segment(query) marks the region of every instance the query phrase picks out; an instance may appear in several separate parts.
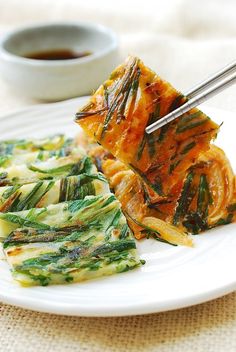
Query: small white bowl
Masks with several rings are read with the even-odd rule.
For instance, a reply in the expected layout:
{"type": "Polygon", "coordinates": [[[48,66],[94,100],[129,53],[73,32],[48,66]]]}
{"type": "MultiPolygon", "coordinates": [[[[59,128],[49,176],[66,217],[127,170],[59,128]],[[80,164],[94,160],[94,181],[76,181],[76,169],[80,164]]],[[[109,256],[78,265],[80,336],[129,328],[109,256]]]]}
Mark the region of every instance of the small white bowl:
{"type": "Polygon", "coordinates": [[[101,25],[81,22],[63,22],[59,23],[46,23],[18,29],[4,36],[0,43],[0,72],[2,77],[10,84],[12,88],[29,97],[45,100],[60,100],[77,96],[88,95],[101,84],[115,67],[118,62],[118,42],[117,37],[112,30],[101,25]],[[50,50],[59,50],[61,49],[68,49],[77,52],[83,52],[88,51],[92,54],[80,58],[65,60],[42,60],[27,58],[23,55],[50,50]]]}

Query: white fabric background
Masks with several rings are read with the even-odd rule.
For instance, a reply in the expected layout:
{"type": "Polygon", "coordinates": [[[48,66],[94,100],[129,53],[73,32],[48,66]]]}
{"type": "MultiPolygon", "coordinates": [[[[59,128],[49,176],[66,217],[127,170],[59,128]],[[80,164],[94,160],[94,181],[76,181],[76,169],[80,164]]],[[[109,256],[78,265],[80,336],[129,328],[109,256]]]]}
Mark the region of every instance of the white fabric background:
{"type": "MultiPolygon", "coordinates": [[[[121,0],[117,1],[99,0],[0,0],[0,33],[15,26],[37,21],[60,20],[82,20],[99,22],[112,28],[119,34],[120,38],[121,57],[122,59],[130,53],[140,56],[144,62],[180,89],[184,91],[209,74],[220,68],[236,57],[236,0],[230,0],[130,0],[121,0]]],[[[0,91],[3,98],[0,107],[0,111],[27,104],[32,102],[27,99],[16,95],[0,81],[0,91]]],[[[214,98],[207,104],[236,111],[236,101],[235,97],[236,86],[214,98]]]]}
{"type": "MultiPolygon", "coordinates": [[[[120,35],[120,53],[122,60],[128,53],[140,56],[144,62],[180,89],[184,91],[209,74],[236,58],[236,1],[226,0],[145,0],[121,0],[117,1],[101,0],[0,0],[0,35],[15,26],[37,21],[60,20],[78,20],[95,21],[111,27],[120,35]]],[[[63,351],[106,351],[112,352],[121,351],[202,352],[236,352],[236,294],[232,294],[215,301],[194,307],[176,311],[152,315],[126,318],[93,319],[64,317],[31,312],[0,304],[0,352],[43,351],[45,352],[63,351]]],[[[0,76],[0,113],[36,102],[16,94],[2,82],[0,76]]],[[[236,111],[236,87],[232,87],[207,103],[210,105],[236,111]]]]}

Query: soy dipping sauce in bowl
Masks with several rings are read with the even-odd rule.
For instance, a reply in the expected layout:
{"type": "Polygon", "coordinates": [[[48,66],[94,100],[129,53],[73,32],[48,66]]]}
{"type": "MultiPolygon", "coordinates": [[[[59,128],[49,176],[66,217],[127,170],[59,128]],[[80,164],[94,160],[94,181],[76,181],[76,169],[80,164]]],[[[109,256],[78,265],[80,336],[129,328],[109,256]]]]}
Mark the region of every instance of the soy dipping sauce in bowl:
{"type": "Polygon", "coordinates": [[[84,95],[89,95],[100,86],[101,83],[109,77],[110,72],[115,68],[119,61],[117,36],[111,29],[95,23],[73,22],[57,22],[49,23],[44,23],[18,28],[8,33],[0,39],[0,75],[15,91],[22,95],[42,100],[51,101],[56,101],[84,95]]]}
{"type": "Polygon", "coordinates": [[[29,53],[22,56],[29,59],[44,60],[68,60],[82,58],[86,56],[88,56],[92,54],[92,52],[88,51],[78,52],[68,49],[53,49],[55,50],[36,51],[38,52],[29,53]]]}

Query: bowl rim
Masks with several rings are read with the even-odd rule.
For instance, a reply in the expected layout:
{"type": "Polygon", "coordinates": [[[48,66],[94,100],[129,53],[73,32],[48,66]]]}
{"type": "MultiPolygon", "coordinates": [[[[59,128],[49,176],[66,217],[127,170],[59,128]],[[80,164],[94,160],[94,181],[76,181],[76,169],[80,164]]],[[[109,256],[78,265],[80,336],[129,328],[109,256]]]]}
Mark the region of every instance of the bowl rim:
{"type": "Polygon", "coordinates": [[[71,66],[88,63],[101,58],[114,51],[118,49],[118,35],[110,28],[103,25],[99,23],[95,23],[87,21],[46,21],[42,22],[39,22],[17,27],[18,28],[8,31],[0,40],[0,59],[13,63],[23,64],[31,66],[50,67],[71,66]],[[87,56],[79,58],[63,60],[43,60],[27,58],[16,54],[14,54],[7,50],[4,45],[10,38],[15,36],[15,35],[28,30],[39,30],[45,27],[56,27],[61,26],[69,27],[74,26],[80,28],[82,27],[91,30],[103,33],[110,37],[110,43],[105,47],[87,56]]]}

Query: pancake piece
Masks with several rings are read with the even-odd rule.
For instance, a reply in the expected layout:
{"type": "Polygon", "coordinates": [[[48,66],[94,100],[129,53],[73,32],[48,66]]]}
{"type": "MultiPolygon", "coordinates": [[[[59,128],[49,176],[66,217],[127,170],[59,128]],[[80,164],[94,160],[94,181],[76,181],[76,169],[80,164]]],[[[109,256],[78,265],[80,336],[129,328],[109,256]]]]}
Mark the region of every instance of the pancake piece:
{"type": "Polygon", "coordinates": [[[44,285],[77,282],[131,270],[144,263],[138,256],[134,239],[120,208],[120,204],[112,194],[101,196],[89,196],[84,199],[50,206],[44,209],[38,209],[16,213],[1,214],[1,218],[9,225],[9,229],[13,230],[3,243],[4,251],[13,273],[13,277],[23,285],[44,285]],[[14,230],[18,225],[22,226],[14,230]]]}
{"type": "Polygon", "coordinates": [[[121,203],[123,211],[127,218],[129,224],[133,231],[136,238],[152,237],[158,240],[165,241],[170,243],[191,246],[192,242],[191,237],[187,234],[196,234],[218,226],[228,224],[236,220],[236,192],[235,177],[230,163],[223,150],[213,144],[208,151],[200,155],[195,164],[186,173],[185,178],[172,188],[170,196],[165,198],[159,196],[149,187],[131,170],[125,165],[103,149],[101,146],[87,145],[89,153],[99,168],[105,175],[116,196],[121,203]]]}
{"type": "Polygon", "coordinates": [[[181,181],[185,176],[186,170],[193,166],[200,154],[208,150],[210,141],[216,137],[219,126],[198,109],[193,109],[150,135],[145,132],[146,127],[181,105],[187,100],[184,96],[143,64],[139,58],[129,57],[126,62],[114,70],[109,79],[102,84],[91,98],[89,103],[76,114],[76,120],[84,130],[88,136],[99,143],[138,175],[150,187],[160,196],[167,197],[174,185],[181,181]]]}

